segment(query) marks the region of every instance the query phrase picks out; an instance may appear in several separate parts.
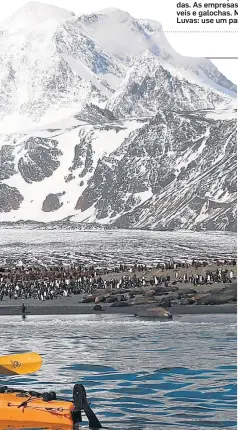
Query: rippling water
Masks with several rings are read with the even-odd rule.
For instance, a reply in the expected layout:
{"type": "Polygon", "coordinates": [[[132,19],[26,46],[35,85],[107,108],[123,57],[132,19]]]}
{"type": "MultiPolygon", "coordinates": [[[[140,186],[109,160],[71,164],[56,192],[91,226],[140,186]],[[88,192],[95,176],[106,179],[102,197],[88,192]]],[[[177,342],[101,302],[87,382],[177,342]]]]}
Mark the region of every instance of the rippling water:
{"type": "Polygon", "coordinates": [[[44,360],[42,369],[36,374],[25,377],[2,377],[0,383],[38,390],[55,390],[59,394],[70,398],[73,385],[78,382],[85,385],[94,410],[103,424],[109,429],[147,430],[160,429],[166,430],[199,429],[208,428],[212,430],[236,428],[236,322],[235,315],[208,315],[204,316],[192,315],[177,317],[174,321],[161,323],[152,321],[142,321],[129,316],[73,315],[75,316],[40,317],[29,316],[24,322],[17,317],[1,317],[0,322],[1,354],[31,350],[41,353],[44,360]]]}
{"type": "Polygon", "coordinates": [[[133,263],[138,260],[139,263],[156,264],[160,261],[165,261],[173,257],[177,260],[195,258],[199,259],[230,258],[236,258],[236,233],[210,232],[193,232],[189,231],[165,232],[133,231],[126,230],[106,231],[92,231],[88,232],[61,230],[53,230],[47,231],[43,230],[11,229],[0,229],[0,264],[10,260],[20,259],[24,261],[50,263],[68,262],[77,261],[87,264],[93,263],[100,266],[118,265],[118,258],[120,262],[133,263]]]}

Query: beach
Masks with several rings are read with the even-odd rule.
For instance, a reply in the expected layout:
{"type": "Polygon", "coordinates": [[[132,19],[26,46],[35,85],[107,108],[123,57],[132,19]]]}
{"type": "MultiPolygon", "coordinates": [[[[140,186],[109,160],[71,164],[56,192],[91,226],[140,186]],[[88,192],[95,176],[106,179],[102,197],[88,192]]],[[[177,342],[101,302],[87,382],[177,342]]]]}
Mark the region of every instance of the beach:
{"type": "MultiPolygon", "coordinates": [[[[27,299],[10,299],[6,296],[0,303],[0,316],[9,315],[22,315],[22,304],[24,303],[26,307],[25,316],[36,315],[51,315],[100,314],[116,314],[135,315],[157,305],[151,302],[151,299],[148,295],[148,303],[142,304],[132,304],[119,307],[113,307],[111,303],[100,302],[101,310],[94,310],[95,302],[85,303],[81,303],[86,294],[79,294],[68,297],[59,297],[53,300],[46,300],[42,301],[31,298],[27,299]]],[[[184,305],[175,303],[168,308],[169,312],[173,315],[198,314],[233,314],[237,312],[237,306],[235,302],[229,303],[218,304],[188,304],[184,305]]],[[[189,289],[195,290],[200,298],[205,297],[212,292],[215,298],[218,293],[231,288],[236,289],[235,281],[232,283],[225,283],[220,282],[207,285],[208,284],[194,286],[189,283],[181,282],[176,283],[177,293],[189,292],[189,289]]],[[[121,273],[105,274],[104,279],[116,278],[119,279],[123,276],[126,277],[131,275],[129,271],[121,273]]],[[[161,273],[161,270],[153,269],[142,274],[148,280],[161,273]]],[[[171,289],[173,283],[176,271],[173,269],[169,269],[163,272],[163,276],[171,276],[171,289]]],[[[197,268],[197,274],[203,274],[207,270],[215,270],[217,266],[213,266],[201,267],[197,268]]],[[[108,293],[106,290],[99,289],[94,292],[98,296],[108,293]]],[[[181,267],[179,272],[182,277],[185,272],[192,271],[192,268],[185,269],[181,267]]],[[[141,289],[145,294],[153,286],[141,289]]],[[[119,295],[123,294],[123,288],[117,291],[119,295]]],[[[162,294],[160,297],[167,299],[168,296],[162,294]]],[[[111,292],[115,295],[117,290],[111,292]]],[[[236,277],[236,267],[234,270],[236,277]]],[[[136,273],[137,277],[140,274],[136,273]]]]}
{"type": "MultiPolygon", "coordinates": [[[[76,274],[75,268],[71,269],[64,276],[68,278],[74,273],[74,283],[81,276],[86,284],[78,289],[70,289],[63,278],[63,285],[59,293],[57,285],[54,287],[57,294],[45,296],[41,293],[36,297],[16,296],[12,293],[11,299],[9,294],[3,294],[0,301],[0,316],[9,315],[21,315],[25,318],[30,315],[121,314],[143,316],[148,316],[148,311],[155,309],[156,317],[163,318],[167,311],[170,315],[205,314],[237,313],[237,308],[236,304],[237,296],[236,288],[237,270],[235,259],[234,261],[208,263],[204,261],[196,261],[192,264],[174,264],[155,267],[122,265],[113,269],[104,269],[98,272],[99,283],[95,280],[98,279],[89,273],[94,273],[93,267],[89,272],[76,274]],[[158,315],[157,308],[166,310],[158,315]]],[[[61,272],[66,270],[63,266],[48,272],[42,272],[40,266],[34,269],[39,279],[39,289],[42,289],[43,281],[49,286],[48,277],[51,273],[51,280],[58,278],[60,283],[61,272]]],[[[25,276],[25,272],[29,273],[26,267],[23,272],[18,272],[19,280],[25,276]]],[[[18,281],[14,281],[16,286],[18,281]]]]}
{"type": "MultiPolygon", "coordinates": [[[[92,305],[86,304],[71,305],[68,300],[64,299],[60,304],[57,303],[51,304],[44,302],[37,304],[27,304],[27,311],[25,316],[44,315],[81,315],[91,314],[93,315],[114,314],[134,315],[141,311],[147,310],[148,305],[145,305],[114,308],[106,304],[103,311],[94,311],[92,305]]],[[[171,307],[170,312],[174,315],[184,315],[189,314],[193,315],[198,314],[198,315],[205,314],[203,315],[212,314],[236,314],[237,310],[236,304],[226,304],[222,305],[180,305],[171,307]]],[[[17,306],[15,303],[6,305],[0,307],[0,316],[13,315],[22,315],[20,302],[17,306]]]]}

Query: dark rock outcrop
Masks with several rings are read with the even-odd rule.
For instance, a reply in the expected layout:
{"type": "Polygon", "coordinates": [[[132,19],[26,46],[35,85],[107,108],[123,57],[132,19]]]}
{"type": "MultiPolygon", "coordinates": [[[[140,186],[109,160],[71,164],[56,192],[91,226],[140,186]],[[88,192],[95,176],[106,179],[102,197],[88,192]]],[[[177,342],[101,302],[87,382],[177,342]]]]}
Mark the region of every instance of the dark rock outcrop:
{"type": "Polygon", "coordinates": [[[10,145],[3,145],[1,149],[0,150],[0,180],[2,180],[10,178],[16,171],[14,161],[14,157],[13,152],[14,146],[10,145]]]}
{"type": "Polygon", "coordinates": [[[22,144],[26,153],[25,157],[20,157],[18,164],[18,169],[22,176],[24,180],[28,183],[39,182],[46,178],[51,176],[55,170],[59,167],[60,163],[59,158],[62,153],[58,148],[57,150],[58,141],[46,138],[31,137],[22,144]]]}
{"type": "Polygon", "coordinates": [[[24,199],[22,195],[20,193],[17,188],[13,187],[11,187],[3,183],[0,183],[0,212],[9,212],[12,210],[17,210],[20,206],[24,199]]]}
{"type": "Polygon", "coordinates": [[[45,212],[52,212],[58,210],[63,204],[64,203],[60,202],[60,198],[62,195],[62,193],[60,193],[54,194],[52,193],[47,195],[42,205],[42,211],[45,212]]]}

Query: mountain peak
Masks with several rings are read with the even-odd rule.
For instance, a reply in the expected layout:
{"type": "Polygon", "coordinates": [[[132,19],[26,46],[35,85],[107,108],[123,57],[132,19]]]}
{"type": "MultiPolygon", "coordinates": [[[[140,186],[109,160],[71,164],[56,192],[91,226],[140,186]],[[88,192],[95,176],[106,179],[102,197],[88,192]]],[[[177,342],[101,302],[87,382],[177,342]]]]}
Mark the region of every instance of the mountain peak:
{"type": "Polygon", "coordinates": [[[113,7],[109,8],[106,8],[99,11],[97,12],[100,14],[101,14],[105,15],[109,17],[113,17],[120,20],[127,20],[130,18],[132,18],[130,14],[127,12],[117,8],[113,7]]]}
{"type": "Polygon", "coordinates": [[[1,31],[6,34],[12,34],[36,25],[46,20],[52,19],[64,19],[66,20],[73,19],[75,14],[67,10],[48,4],[39,2],[31,1],[24,5],[19,9],[11,16],[4,21],[0,26],[1,31]]]}

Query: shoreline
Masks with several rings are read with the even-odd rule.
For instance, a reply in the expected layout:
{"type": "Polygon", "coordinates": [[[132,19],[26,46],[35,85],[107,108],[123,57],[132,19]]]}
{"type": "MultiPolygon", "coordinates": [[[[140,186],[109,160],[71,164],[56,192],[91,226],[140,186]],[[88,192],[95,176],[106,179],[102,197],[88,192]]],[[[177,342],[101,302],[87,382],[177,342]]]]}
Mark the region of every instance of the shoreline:
{"type": "Polygon", "coordinates": [[[185,267],[162,269],[155,268],[139,272],[132,273],[128,270],[120,273],[107,273],[102,278],[109,282],[113,278],[117,280],[131,277],[135,274],[136,278],[144,277],[147,285],[125,285],[120,288],[95,288],[91,293],[82,292],[65,297],[61,295],[53,299],[42,300],[30,298],[26,299],[20,297],[16,299],[3,296],[0,301],[0,316],[11,316],[15,315],[23,317],[38,315],[115,315],[119,314],[130,316],[148,314],[152,309],[157,307],[164,310],[155,312],[153,318],[157,319],[168,320],[168,311],[173,316],[191,314],[203,315],[214,314],[237,314],[237,286],[237,267],[223,265],[221,270],[233,270],[234,274],[233,282],[214,281],[210,283],[194,284],[183,280],[184,275],[191,276],[195,273],[205,276],[207,269],[214,273],[219,266],[212,265],[196,267],[185,267]],[[154,277],[170,277],[170,282],[154,285],[154,277]],[[181,279],[176,281],[176,271],[181,279]],[[119,303],[123,299],[127,303],[119,303]],[[94,309],[95,304],[100,310],[94,309]],[[26,308],[25,315],[22,306],[26,308]],[[162,315],[158,316],[160,311],[162,315]]]}
{"type": "MultiPolygon", "coordinates": [[[[26,319],[28,316],[45,315],[98,315],[114,315],[118,314],[122,315],[133,316],[139,312],[148,309],[149,305],[134,305],[123,307],[118,307],[104,306],[104,311],[94,311],[91,304],[86,304],[68,305],[65,303],[58,305],[53,304],[49,305],[45,301],[39,305],[27,305],[26,319]]],[[[237,314],[237,304],[221,304],[219,305],[175,305],[167,309],[172,313],[173,316],[192,314],[190,315],[227,314],[237,314]]],[[[12,306],[0,306],[0,316],[23,316],[21,309],[21,303],[17,306],[13,304],[12,306]]],[[[143,318],[142,316],[137,318],[143,318]]]]}

